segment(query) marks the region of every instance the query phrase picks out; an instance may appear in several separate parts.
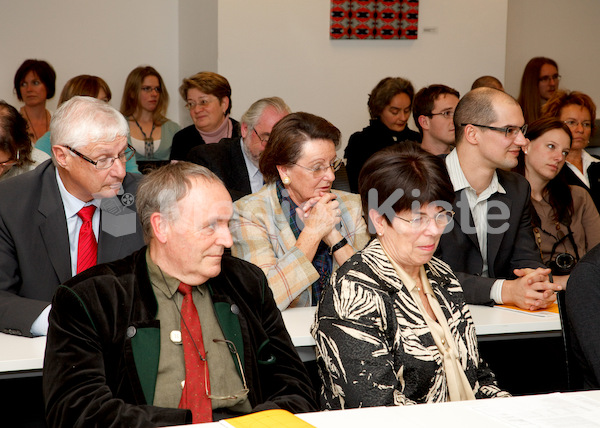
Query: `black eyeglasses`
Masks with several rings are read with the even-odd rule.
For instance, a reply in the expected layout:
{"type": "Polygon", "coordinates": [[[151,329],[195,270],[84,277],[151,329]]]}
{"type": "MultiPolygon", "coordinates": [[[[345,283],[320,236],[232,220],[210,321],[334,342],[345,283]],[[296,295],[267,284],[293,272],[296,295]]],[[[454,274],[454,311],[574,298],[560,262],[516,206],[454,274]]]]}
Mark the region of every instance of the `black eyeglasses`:
{"type": "Polygon", "coordinates": [[[117,159],[123,163],[127,162],[129,160],[134,156],[136,151],[132,146],[128,144],[126,149],[116,157],[106,157],[94,160],[84,155],[78,151],[68,146],[63,146],[65,147],[78,156],[95,166],[95,168],[100,170],[107,169],[113,166],[114,163],[117,159]]]}
{"type": "MultiPolygon", "coordinates": [[[[485,125],[474,124],[469,124],[471,125],[477,127],[484,128],[504,133],[505,137],[516,138],[520,131],[524,136],[527,130],[528,126],[527,123],[521,127],[515,126],[500,127],[496,127],[485,125]]],[[[470,123],[462,123],[461,126],[466,126],[470,123]]]]}
{"type": "Polygon", "coordinates": [[[446,119],[450,119],[453,118],[454,114],[454,111],[450,110],[448,110],[440,112],[436,113],[430,113],[429,116],[434,116],[438,115],[441,116],[446,119]]]}

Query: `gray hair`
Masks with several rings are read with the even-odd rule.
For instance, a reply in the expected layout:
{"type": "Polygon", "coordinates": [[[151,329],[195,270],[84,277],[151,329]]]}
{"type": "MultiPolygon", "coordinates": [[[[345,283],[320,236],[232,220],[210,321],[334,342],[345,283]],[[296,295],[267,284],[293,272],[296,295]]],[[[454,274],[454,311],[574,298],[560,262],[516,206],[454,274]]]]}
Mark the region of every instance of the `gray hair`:
{"type": "Polygon", "coordinates": [[[263,113],[266,108],[270,107],[274,109],[279,113],[285,113],[290,114],[291,110],[281,97],[269,97],[260,99],[252,104],[246,112],[241,116],[241,123],[247,124],[248,132],[251,132],[263,113]]]}
{"type": "Polygon", "coordinates": [[[148,244],[153,236],[151,221],[151,215],[158,212],[167,216],[169,222],[178,219],[177,203],[189,194],[193,184],[192,180],[198,178],[210,183],[223,183],[216,175],[208,169],[199,165],[187,162],[178,162],[169,164],[154,170],[143,177],[137,189],[136,202],[137,211],[143,231],[144,240],[148,244]]]}
{"type": "Polygon", "coordinates": [[[120,137],[127,137],[129,133],[128,123],[120,112],[105,102],[92,97],[76,96],[60,105],[52,117],[50,125],[50,135],[51,145],[62,145],[74,148],[85,146],[91,143],[102,142],[111,142],[120,137]]]}

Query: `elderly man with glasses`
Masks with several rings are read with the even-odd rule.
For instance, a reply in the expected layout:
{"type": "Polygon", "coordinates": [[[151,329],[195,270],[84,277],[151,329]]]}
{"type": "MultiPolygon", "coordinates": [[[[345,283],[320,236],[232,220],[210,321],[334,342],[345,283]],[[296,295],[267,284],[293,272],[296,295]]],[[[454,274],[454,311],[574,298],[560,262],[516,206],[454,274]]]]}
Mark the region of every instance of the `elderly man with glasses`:
{"type": "Polygon", "coordinates": [[[0,266],[0,329],[4,332],[26,336],[46,335],[51,299],[58,285],[99,262],[108,262],[125,256],[143,245],[141,229],[135,213],[135,194],[139,175],[125,172],[125,163],[136,153],[127,144],[128,127],[126,121],[119,112],[102,101],[87,97],[76,97],[61,105],[51,120],[52,159],[43,163],[36,169],[0,184],[0,266]]]}
{"type": "Polygon", "coordinates": [[[241,118],[241,138],[223,138],[220,142],[213,144],[202,144],[195,147],[187,154],[187,160],[206,167],[216,174],[224,183],[234,201],[249,194],[258,192],[262,188],[264,183],[263,176],[259,169],[259,159],[265,148],[273,126],[292,111],[280,97],[268,97],[254,102],[241,118]]]}
{"type": "Polygon", "coordinates": [[[223,253],[233,243],[228,224],[233,212],[232,201],[222,182],[206,168],[186,162],[168,164],[144,177],[137,192],[137,209],[148,246],[123,259],[92,268],[84,275],[73,278],[58,290],[53,301],[44,368],[44,393],[49,427],[121,426],[136,427],[163,426],[205,422],[261,410],[280,408],[296,413],[316,410],[316,399],[307,374],[292,344],[263,272],[252,264],[223,253]]]}
{"type": "Polygon", "coordinates": [[[459,279],[464,290],[467,304],[510,304],[526,309],[546,308],[555,301],[555,291],[561,287],[549,281],[550,268],[545,270],[533,237],[530,212],[530,186],[524,178],[508,170],[516,166],[519,154],[526,141],[524,134],[526,127],[521,109],[516,100],[506,93],[490,88],[478,88],[467,93],[459,102],[454,113],[454,122],[456,137],[456,149],[445,158],[446,164],[456,195],[454,206],[455,222],[443,233],[436,255],[449,264],[459,279]]]}

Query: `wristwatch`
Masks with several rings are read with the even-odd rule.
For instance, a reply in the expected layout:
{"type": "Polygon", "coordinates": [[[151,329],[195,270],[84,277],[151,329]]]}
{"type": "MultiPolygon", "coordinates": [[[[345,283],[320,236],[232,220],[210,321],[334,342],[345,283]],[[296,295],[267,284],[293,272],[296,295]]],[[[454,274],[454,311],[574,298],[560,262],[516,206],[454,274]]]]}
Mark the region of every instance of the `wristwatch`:
{"type": "Polygon", "coordinates": [[[344,236],[340,241],[330,248],[329,254],[331,255],[337,251],[338,250],[342,248],[346,245],[348,244],[348,242],[346,238],[344,236]]]}

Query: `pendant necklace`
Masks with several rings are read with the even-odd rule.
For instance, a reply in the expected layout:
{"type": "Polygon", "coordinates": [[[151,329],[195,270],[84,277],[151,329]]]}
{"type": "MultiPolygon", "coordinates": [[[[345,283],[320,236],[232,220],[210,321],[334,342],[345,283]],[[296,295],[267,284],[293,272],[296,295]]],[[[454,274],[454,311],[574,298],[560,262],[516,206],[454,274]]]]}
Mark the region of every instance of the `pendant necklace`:
{"type": "Polygon", "coordinates": [[[152,135],[155,129],[156,125],[153,121],[152,127],[149,138],[145,133],[140,125],[134,115],[131,115],[134,121],[141,132],[144,138],[145,148],[145,158],[154,158],[154,141],[152,135]]]}

